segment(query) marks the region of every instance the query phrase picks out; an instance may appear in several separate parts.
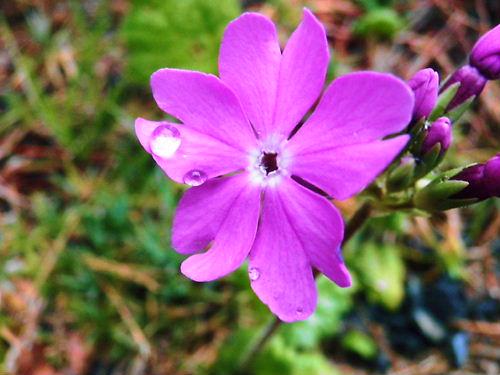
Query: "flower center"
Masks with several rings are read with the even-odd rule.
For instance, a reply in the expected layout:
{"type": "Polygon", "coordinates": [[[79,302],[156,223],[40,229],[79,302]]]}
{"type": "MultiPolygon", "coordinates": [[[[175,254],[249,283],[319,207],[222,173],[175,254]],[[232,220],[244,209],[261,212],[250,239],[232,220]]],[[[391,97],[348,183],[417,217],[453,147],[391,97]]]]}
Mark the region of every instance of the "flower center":
{"type": "Polygon", "coordinates": [[[282,135],[271,135],[257,145],[255,149],[249,151],[248,158],[249,163],[247,169],[251,182],[262,187],[274,187],[278,186],[285,176],[290,175],[288,170],[292,156],[286,151],[286,141],[282,135]]]}
{"type": "Polygon", "coordinates": [[[261,156],[260,159],[260,167],[266,174],[267,177],[269,174],[278,170],[278,166],[277,153],[273,152],[266,152],[264,151],[261,156]]]}

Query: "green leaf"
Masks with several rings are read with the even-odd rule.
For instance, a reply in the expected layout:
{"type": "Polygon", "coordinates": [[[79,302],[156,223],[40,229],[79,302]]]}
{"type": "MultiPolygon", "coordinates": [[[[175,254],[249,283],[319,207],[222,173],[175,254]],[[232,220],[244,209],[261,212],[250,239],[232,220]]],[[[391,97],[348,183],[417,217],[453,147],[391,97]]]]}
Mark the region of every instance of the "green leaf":
{"type": "Polygon", "coordinates": [[[253,367],[254,373],[261,375],[301,375],[305,374],[312,375],[322,375],[326,374],[337,375],[338,373],[325,357],[318,353],[314,352],[300,352],[290,347],[286,341],[277,336],[256,360],[253,367]]]}
{"type": "Polygon", "coordinates": [[[317,347],[321,340],[331,336],[338,332],[343,315],[350,310],[352,306],[352,296],[353,291],[351,288],[345,289],[340,288],[324,276],[318,278],[317,284],[318,292],[318,304],[315,313],[307,320],[288,325],[283,326],[279,334],[284,338],[288,345],[303,349],[311,349],[317,347]]]}
{"type": "Polygon", "coordinates": [[[426,175],[430,172],[439,164],[443,157],[441,153],[441,143],[436,143],[422,158],[421,162],[418,165],[415,170],[415,179],[420,178],[426,175]]]}
{"type": "Polygon", "coordinates": [[[355,33],[364,37],[374,37],[380,39],[393,39],[396,35],[404,26],[404,21],[394,9],[388,8],[376,8],[363,15],[354,25],[354,31],[355,33]]]}
{"type": "Polygon", "coordinates": [[[374,243],[370,243],[365,245],[357,251],[355,265],[362,283],[366,288],[369,299],[376,303],[380,303],[388,309],[393,310],[399,306],[404,296],[404,281],[406,270],[398,248],[390,245],[382,245],[378,246],[374,243]]]}
{"type": "Polygon", "coordinates": [[[342,340],[342,344],[344,348],[350,351],[367,360],[372,359],[376,356],[378,351],[377,346],[373,339],[369,336],[363,332],[357,330],[353,330],[348,332],[343,336],[342,340]]]}

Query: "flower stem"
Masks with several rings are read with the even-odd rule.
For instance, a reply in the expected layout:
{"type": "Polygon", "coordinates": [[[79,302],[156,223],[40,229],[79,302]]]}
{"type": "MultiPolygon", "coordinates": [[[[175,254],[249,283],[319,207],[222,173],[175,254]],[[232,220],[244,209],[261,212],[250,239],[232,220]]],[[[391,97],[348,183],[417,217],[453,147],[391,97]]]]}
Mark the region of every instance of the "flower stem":
{"type": "MultiPolygon", "coordinates": [[[[276,317],[273,318],[264,328],[259,338],[253,343],[251,348],[246,353],[240,362],[237,371],[238,374],[245,375],[249,374],[250,366],[258,355],[277,331],[279,327],[284,323],[276,317]]],[[[370,202],[365,202],[354,214],[347,224],[344,236],[343,244],[344,246],[362,226],[370,216],[373,208],[370,202]]],[[[315,272],[313,277],[317,278],[320,272],[315,272]]]]}
{"type": "Polygon", "coordinates": [[[353,236],[363,225],[370,216],[372,212],[373,208],[371,202],[367,201],[355,212],[353,216],[349,221],[346,227],[344,235],[343,245],[345,245],[353,236]]]}
{"type": "Polygon", "coordinates": [[[250,349],[246,353],[240,362],[239,368],[237,369],[237,373],[243,375],[248,374],[251,365],[259,353],[281,325],[282,321],[277,318],[278,317],[273,316],[272,320],[265,326],[259,338],[255,341],[250,349]]]}

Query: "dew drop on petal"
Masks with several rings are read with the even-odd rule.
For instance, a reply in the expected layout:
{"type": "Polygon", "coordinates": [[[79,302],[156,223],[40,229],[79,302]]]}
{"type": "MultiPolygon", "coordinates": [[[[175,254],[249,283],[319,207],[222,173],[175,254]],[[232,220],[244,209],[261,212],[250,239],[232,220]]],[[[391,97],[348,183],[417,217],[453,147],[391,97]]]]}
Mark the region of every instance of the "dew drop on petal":
{"type": "Polygon", "coordinates": [[[161,158],[169,158],[173,156],[180,146],[181,142],[180,131],[179,133],[178,129],[170,125],[159,125],[153,132],[151,136],[150,143],[150,147],[152,154],[161,158]]]}
{"type": "Polygon", "coordinates": [[[207,179],[208,178],[205,172],[198,170],[191,170],[184,175],[183,180],[185,184],[192,186],[199,186],[203,184],[207,179]]]}
{"type": "Polygon", "coordinates": [[[256,281],[260,276],[260,271],[256,268],[251,267],[248,271],[249,277],[251,281],[256,281]]]}
{"type": "Polygon", "coordinates": [[[303,314],[303,308],[299,307],[296,309],[296,313],[299,317],[300,316],[303,314]]]}

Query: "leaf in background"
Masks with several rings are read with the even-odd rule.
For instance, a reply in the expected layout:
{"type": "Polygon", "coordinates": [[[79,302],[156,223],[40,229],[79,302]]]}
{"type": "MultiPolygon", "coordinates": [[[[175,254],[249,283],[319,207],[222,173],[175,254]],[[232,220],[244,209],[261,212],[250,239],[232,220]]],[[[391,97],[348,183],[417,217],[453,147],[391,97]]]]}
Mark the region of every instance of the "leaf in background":
{"type": "Polygon", "coordinates": [[[129,82],[142,85],[147,85],[150,75],[158,69],[166,67],[189,69],[213,73],[217,72],[217,59],[219,46],[224,29],[227,23],[239,15],[240,9],[238,0],[216,0],[212,1],[198,0],[158,0],[152,1],[136,0],[133,4],[131,11],[127,14],[121,28],[121,34],[129,53],[127,59],[126,76],[129,82]]]}
{"type": "Polygon", "coordinates": [[[398,248],[390,245],[386,245],[366,244],[356,255],[356,261],[355,266],[359,272],[359,276],[361,281],[367,289],[368,297],[374,302],[379,303],[391,310],[396,309],[400,304],[404,296],[404,289],[405,267],[398,248]]]}
{"type": "Polygon", "coordinates": [[[338,332],[342,318],[352,307],[352,301],[351,296],[353,292],[353,288],[344,289],[340,288],[325,277],[320,277],[317,282],[318,292],[318,304],[315,313],[307,320],[288,325],[283,326],[280,334],[288,345],[292,347],[311,349],[317,347],[321,339],[329,337],[338,332]]]}
{"type": "Polygon", "coordinates": [[[283,375],[322,375],[324,374],[337,375],[338,373],[335,368],[331,365],[325,357],[318,352],[300,352],[290,347],[284,338],[277,336],[270,344],[257,358],[254,364],[253,369],[255,374],[264,375],[274,375],[278,374],[283,375]]]}
{"type": "Polygon", "coordinates": [[[398,13],[394,9],[388,8],[376,8],[378,9],[371,10],[360,18],[354,25],[354,31],[355,33],[364,37],[375,37],[381,39],[386,39],[390,40],[394,38],[399,31],[404,27],[404,21],[398,13]]]}
{"type": "Polygon", "coordinates": [[[346,333],[342,338],[342,346],[346,349],[350,351],[367,360],[374,359],[377,354],[378,349],[376,344],[372,338],[366,334],[357,330],[353,330],[346,333]]]}

